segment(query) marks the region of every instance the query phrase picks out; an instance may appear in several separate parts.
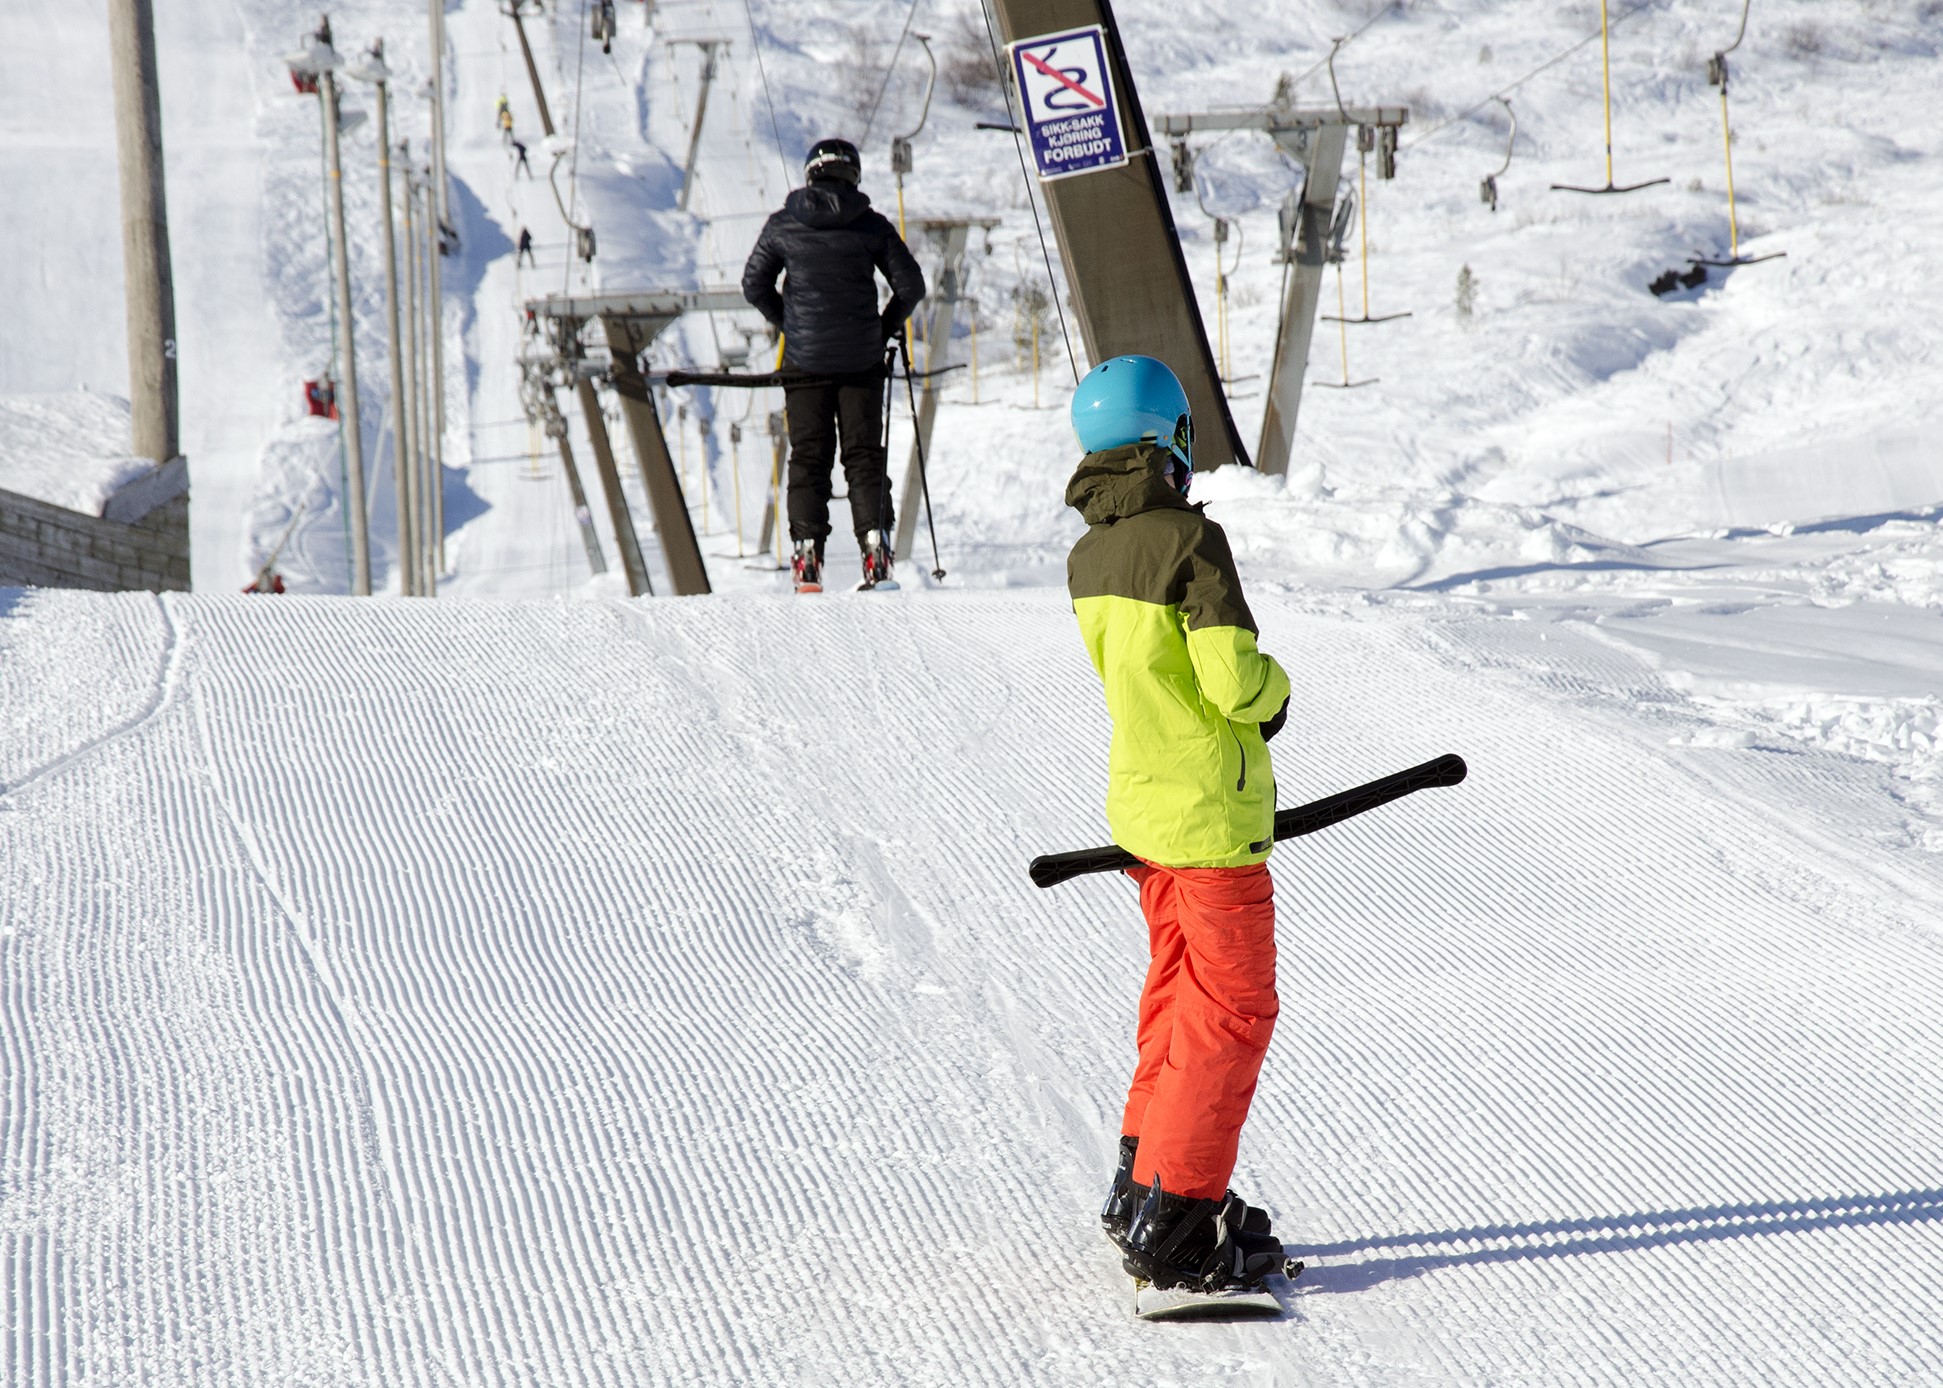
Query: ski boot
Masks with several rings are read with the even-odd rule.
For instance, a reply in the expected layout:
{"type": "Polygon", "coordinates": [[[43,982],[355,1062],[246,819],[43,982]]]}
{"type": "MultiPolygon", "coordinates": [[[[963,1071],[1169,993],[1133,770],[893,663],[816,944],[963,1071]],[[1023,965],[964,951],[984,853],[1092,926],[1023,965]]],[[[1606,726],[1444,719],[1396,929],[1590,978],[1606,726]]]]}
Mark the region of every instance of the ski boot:
{"type": "Polygon", "coordinates": [[[896,590],[899,586],[893,577],[893,555],[881,530],[873,529],[866,532],[861,541],[863,578],[860,590],[896,590]]]}
{"type": "Polygon", "coordinates": [[[795,591],[799,593],[818,593],[822,591],[821,576],[822,560],[821,543],[812,539],[803,539],[796,542],[792,562],[792,569],[795,591]]]}
{"type": "Polygon", "coordinates": [[[1247,1206],[1231,1193],[1218,1200],[1166,1194],[1157,1177],[1134,1215],[1127,1234],[1122,1266],[1129,1274],[1159,1290],[1181,1289],[1213,1293],[1258,1289],[1272,1267],[1250,1270],[1250,1257],[1236,1238],[1247,1206]]]}
{"type": "MultiPolygon", "coordinates": [[[[1255,1279],[1286,1269],[1285,1250],[1273,1233],[1271,1220],[1266,1209],[1249,1205],[1230,1190],[1222,1198],[1236,1208],[1231,1213],[1233,1239],[1242,1249],[1246,1274],[1255,1279]]],[[[1123,1135],[1120,1139],[1118,1165],[1100,1217],[1104,1233],[1124,1253],[1129,1251],[1129,1232],[1134,1219],[1150,1191],[1134,1182],[1131,1175],[1139,1139],[1123,1135]]]]}

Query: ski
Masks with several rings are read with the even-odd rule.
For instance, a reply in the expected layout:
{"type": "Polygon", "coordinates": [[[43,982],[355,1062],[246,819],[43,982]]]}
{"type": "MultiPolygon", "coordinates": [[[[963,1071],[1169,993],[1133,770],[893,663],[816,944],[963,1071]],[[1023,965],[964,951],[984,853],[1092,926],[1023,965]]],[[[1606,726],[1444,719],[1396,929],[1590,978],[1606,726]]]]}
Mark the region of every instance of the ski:
{"type": "MultiPolygon", "coordinates": [[[[1425,788],[1456,785],[1466,779],[1467,767],[1460,755],[1445,754],[1430,761],[1299,807],[1276,811],[1272,838],[1278,841],[1313,833],[1425,788]]],[[[1085,874],[1128,870],[1140,861],[1120,847],[1108,846],[1036,856],[1028,867],[1033,884],[1045,889],[1085,874]]]]}

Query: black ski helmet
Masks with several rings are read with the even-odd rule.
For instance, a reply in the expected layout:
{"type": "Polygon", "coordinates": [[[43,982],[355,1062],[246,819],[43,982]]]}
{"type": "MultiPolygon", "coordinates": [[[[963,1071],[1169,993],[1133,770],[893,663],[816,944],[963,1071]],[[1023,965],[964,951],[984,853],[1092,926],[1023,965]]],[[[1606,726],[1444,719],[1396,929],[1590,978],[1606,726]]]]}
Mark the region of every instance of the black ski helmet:
{"type": "Polygon", "coordinates": [[[855,186],[861,181],[861,159],[857,147],[849,141],[837,137],[818,141],[808,153],[805,163],[805,180],[836,179],[855,186]]]}

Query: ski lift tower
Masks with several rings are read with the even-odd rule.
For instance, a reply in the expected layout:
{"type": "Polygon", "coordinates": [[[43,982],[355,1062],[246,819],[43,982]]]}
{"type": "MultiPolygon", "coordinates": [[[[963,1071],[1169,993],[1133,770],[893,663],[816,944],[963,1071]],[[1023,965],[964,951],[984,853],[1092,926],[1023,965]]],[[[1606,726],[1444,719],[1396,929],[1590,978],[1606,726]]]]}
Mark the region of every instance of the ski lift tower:
{"type": "Polygon", "coordinates": [[[1275,106],[1156,116],[1155,131],[1173,141],[1175,169],[1191,169],[1185,137],[1200,131],[1262,130],[1305,169],[1304,185],[1285,202],[1281,220],[1280,257],[1289,270],[1267,393],[1267,406],[1255,461],[1260,471],[1280,475],[1288,470],[1325,265],[1331,262],[1343,155],[1352,129],[1356,130],[1360,148],[1375,148],[1378,178],[1394,178],[1398,130],[1408,119],[1408,108],[1399,106],[1275,106]]]}
{"type": "Polygon", "coordinates": [[[526,303],[526,311],[544,330],[562,371],[574,381],[610,511],[631,596],[650,592],[648,579],[593,382],[604,378],[618,396],[646,489],[654,521],[676,595],[706,594],[712,589],[640,357],[657,336],[685,312],[746,310],[748,306],[739,290],[674,290],[552,295],[526,303]]]}

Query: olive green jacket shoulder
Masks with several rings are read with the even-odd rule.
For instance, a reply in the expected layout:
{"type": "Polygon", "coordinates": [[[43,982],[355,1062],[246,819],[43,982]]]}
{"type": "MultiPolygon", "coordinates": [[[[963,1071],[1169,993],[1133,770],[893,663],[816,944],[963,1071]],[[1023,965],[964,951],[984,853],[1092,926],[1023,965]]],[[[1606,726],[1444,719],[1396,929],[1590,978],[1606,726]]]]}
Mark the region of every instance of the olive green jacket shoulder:
{"type": "Polygon", "coordinates": [[[1225,533],[1166,482],[1166,451],[1151,445],[1135,445],[1087,455],[1069,483],[1065,499],[1090,525],[1069,556],[1069,588],[1087,649],[1102,680],[1113,725],[1107,815],[1115,843],[1149,862],[1182,867],[1238,866],[1264,861],[1271,851],[1276,782],[1259,725],[1279,712],[1291,689],[1283,668],[1256,647],[1257,628],[1244,598],[1225,533]]]}

